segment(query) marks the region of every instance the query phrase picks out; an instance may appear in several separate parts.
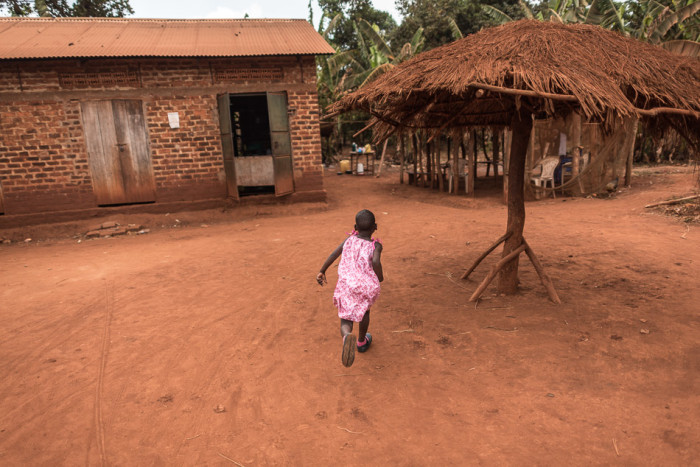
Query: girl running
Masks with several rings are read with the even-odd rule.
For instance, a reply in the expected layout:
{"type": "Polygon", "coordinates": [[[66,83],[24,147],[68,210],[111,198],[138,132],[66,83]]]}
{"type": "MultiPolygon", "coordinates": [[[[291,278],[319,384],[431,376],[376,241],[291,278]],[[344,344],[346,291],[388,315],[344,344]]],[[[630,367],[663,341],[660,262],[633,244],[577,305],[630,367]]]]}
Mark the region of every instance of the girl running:
{"type": "Polygon", "coordinates": [[[356,346],[358,352],[366,352],[371,345],[372,337],[368,330],[370,319],[370,308],[379,296],[383,273],[381,262],[382,243],[370,236],[378,229],[374,214],[368,210],[362,210],[356,214],[354,231],[331,254],[321,268],[316,281],[322,286],[327,283],[325,272],[335,261],[342,254],[338,270],[338,280],[333,299],[340,318],[340,329],[343,342],[341,358],[343,364],[347,367],[353,365],[356,346]],[[359,323],[358,338],[352,333],[354,321],[359,323]]]}

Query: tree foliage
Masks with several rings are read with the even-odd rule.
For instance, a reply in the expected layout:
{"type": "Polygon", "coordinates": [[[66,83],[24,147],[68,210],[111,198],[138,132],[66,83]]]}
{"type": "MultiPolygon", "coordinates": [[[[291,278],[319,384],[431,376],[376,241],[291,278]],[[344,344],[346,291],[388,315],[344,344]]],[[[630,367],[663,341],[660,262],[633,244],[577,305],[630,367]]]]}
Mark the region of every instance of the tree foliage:
{"type": "MultiPolygon", "coordinates": [[[[336,31],[343,18],[342,12],[332,16],[323,11],[317,31],[336,48],[336,53],[330,57],[317,58],[317,81],[320,106],[324,109],[344,95],[381,75],[403,61],[421,51],[424,41],[421,28],[417,29],[409,41],[399,46],[392,46],[388,41],[386,35],[377,24],[371,24],[364,19],[351,22],[357,44],[356,48],[343,50],[334,43],[334,37],[339,37],[336,31]]],[[[333,129],[323,150],[325,159],[339,151],[341,143],[366,124],[368,117],[364,112],[354,112],[345,115],[342,124],[338,119],[333,125],[333,129]]]]}
{"type": "Polygon", "coordinates": [[[67,0],[0,0],[0,10],[4,10],[13,16],[25,16],[36,15],[44,17],[122,17],[135,12],[130,5],[128,0],[75,0],[71,2],[67,0]]]}
{"type": "Polygon", "coordinates": [[[330,19],[340,15],[339,19],[333,30],[329,32],[328,39],[340,51],[357,49],[359,46],[359,42],[354,24],[363,19],[371,24],[376,24],[383,35],[392,32],[396,27],[396,22],[388,12],[375,9],[372,4],[371,0],[318,0],[318,4],[323,12],[325,18],[330,19]]]}
{"type": "Polygon", "coordinates": [[[403,17],[403,21],[391,36],[392,42],[404,43],[410,39],[414,31],[418,28],[423,28],[424,32],[426,50],[448,43],[462,36],[476,32],[484,28],[498,23],[482,9],[482,5],[492,6],[505,13],[512,19],[518,19],[525,16],[518,4],[518,0],[397,0],[396,5],[403,17]]]}
{"type": "MultiPolygon", "coordinates": [[[[374,9],[370,0],[317,0],[324,13],[318,29],[338,51],[333,57],[319,58],[319,96],[323,109],[349,91],[360,87],[421,50],[427,50],[453,41],[487,27],[524,18],[565,23],[582,23],[595,25],[659,45],[675,53],[700,57],[700,0],[531,0],[409,0],[396,0],[396,5],[403,18],[398,28],[387,13],[374,9]]],[[[346,121],[361,120],[367,116],[357,114],[345,115],[346,121]]],[[[336,135],[347,133],[338,121],[336,135]]]]}

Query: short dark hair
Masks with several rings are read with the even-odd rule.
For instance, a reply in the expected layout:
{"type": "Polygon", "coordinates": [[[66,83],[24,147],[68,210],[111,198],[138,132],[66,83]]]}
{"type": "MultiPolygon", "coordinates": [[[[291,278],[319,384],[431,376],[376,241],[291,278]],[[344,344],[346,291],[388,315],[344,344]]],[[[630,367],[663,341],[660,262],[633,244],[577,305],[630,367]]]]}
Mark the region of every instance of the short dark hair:
{"type": "Polygon", "coordinates": [[[357,230],[362,230],[364,231],[372,229],[376,222],[374,214],[370,210],[364,209],[357,213],[355,221],[357,230]]]}

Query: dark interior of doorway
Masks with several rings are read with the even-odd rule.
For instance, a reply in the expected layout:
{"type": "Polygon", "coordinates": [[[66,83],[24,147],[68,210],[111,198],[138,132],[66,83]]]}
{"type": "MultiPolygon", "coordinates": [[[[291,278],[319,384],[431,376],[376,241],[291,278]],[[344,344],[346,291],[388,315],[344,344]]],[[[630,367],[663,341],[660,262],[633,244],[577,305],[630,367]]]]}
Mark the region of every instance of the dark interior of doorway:
{"type": "MultiPolygon", "coordinates": [[[[230,101],[231,121],[233,129],[234,157],[267,156],[272,155],[267,100],[266,94],[251,94],[247,95],[231,95],[230,101]]],[[[266,186],[242,186],[238,185],[239,196],[276,193],[274,185],[266,186]]]]}

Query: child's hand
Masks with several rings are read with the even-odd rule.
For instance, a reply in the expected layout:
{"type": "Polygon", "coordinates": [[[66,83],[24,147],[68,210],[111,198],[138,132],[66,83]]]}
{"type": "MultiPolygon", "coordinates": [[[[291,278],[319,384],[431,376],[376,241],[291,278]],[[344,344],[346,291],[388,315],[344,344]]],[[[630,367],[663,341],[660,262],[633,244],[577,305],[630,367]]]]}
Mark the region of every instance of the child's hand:
{"type": "Polygon", "coordinates": [[[327,283],[326,277],[324,273],[319,272],[316,277],[317,282],[322,286],[326,283],[327,283]]]}

